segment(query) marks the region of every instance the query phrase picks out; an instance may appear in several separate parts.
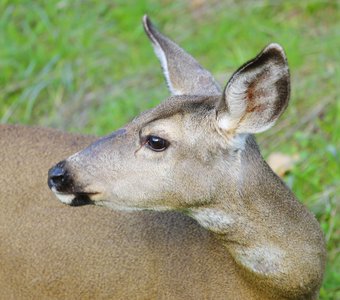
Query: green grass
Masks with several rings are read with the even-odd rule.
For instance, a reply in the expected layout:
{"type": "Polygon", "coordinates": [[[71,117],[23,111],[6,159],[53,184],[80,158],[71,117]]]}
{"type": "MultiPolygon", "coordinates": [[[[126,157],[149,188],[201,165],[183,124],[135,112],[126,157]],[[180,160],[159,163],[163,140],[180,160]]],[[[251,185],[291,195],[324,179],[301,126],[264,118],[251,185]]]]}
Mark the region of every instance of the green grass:
{"type": "Polygon", "coordinates": [[[316,215],[324,231],[328,247],[328,263],[324,282],[320,295],[320,299],[340,299],[340,260],[339,256],[340,234],[339,199],[340,191],[340,115],[339,88],[340,78],[338,65],[340,60],[340,9],[338,1],[199,1],[130,1],[126,0],[106,1],[17,1],[1,0],[0,8],[0,121],[4,123],[25,123],[61,128],[69,131],[104,134],[121,126],[140,112],[155,105],[168,95],[157,61],[141,26],[141,16],[147,12],[159,27],[191,53],[224,84],[233,71],[253,56],[268,43],[274,41],[281,43],[287,51],[292,77],[292,93],[290,106],[280,122],[269,132],[260,135],[258,139],[266,156],[275,151],[299,155],[299,161],[285,179],[297,195],[316,215]]]}

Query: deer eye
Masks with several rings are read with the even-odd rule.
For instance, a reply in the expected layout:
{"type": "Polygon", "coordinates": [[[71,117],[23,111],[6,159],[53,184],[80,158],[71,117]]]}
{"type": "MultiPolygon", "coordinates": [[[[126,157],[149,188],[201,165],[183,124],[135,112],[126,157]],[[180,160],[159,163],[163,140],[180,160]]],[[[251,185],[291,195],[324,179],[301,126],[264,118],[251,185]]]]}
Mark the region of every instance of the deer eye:
{"type": "Polygon", "coordinates": [[[168,141],[157,136],[149,135],[151,136],[147,136],[146,141],[146,143],[147,147],[154,151],[159,152],[163,151],[169,146],[169,142],[168,141]]]}

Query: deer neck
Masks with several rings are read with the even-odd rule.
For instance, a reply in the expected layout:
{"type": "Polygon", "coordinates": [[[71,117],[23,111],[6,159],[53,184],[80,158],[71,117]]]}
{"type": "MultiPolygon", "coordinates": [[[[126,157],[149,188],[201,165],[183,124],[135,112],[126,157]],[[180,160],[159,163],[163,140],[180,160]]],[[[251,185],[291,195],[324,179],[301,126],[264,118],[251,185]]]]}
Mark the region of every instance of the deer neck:
{"type": "Polygon", "coordinates": [[[249,279],[265,289],[269,287],[278,293],[300,297],[308,295],[314,290],[322,275],[324,267],[325,255],[323,237],[317,222],[314,217],[303,205],[298,202],[290,190],[272,171],[262,158],[254,140],[250,138],[248,142],[252,143],[251,151],[240,154],[237,167],[243,171],[233,179],[231,184],[220,186],[214,206],[196,208],[191,211],[191,216],[198,221],[201,225],[214,233],[230,253],[249,279]]]}

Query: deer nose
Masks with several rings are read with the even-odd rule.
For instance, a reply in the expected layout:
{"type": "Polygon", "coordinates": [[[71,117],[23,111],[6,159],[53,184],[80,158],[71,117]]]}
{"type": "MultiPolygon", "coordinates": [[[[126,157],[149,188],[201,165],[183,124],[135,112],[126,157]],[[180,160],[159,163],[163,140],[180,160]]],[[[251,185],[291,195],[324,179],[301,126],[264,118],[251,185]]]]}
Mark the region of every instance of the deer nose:
{"type": "Polygon", "coordinates": [[[51,189],[54,188],[59,192],[65,192],[67,189],[69,185],[69,178],[68,173],[65,167],[65,161],[61,161],[49,170],[48,175],[48,184],[51,189]]]}

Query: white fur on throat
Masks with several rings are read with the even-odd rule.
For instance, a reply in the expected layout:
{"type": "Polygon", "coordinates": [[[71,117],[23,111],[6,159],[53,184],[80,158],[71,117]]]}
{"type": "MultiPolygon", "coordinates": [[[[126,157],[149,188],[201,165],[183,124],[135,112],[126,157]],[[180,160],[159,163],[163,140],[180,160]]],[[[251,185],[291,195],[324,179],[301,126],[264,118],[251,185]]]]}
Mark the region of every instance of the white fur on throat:
{"type": "Polygon", "coordinates": [[[226,232],[230,226],[234,223],[234,219],[229,215],[227,213],[217,209],[211,208],[198,208],[200,209],[195,209],[191,210],[191,216],[196,220],[197,220],[200,225],[214,232],[221,233],[226,232]]]}
{"type": "Polygon", "coordinates": [[[283,249],[267,244],[269,245],[263,245],[251,248],[243,247],[236,251],[235,259],[248,269],[255,273],[266,275],[270,275],[275,274],[282,272],[283,268],[282,263],[284,261],[285,253],[283,249]]]}

